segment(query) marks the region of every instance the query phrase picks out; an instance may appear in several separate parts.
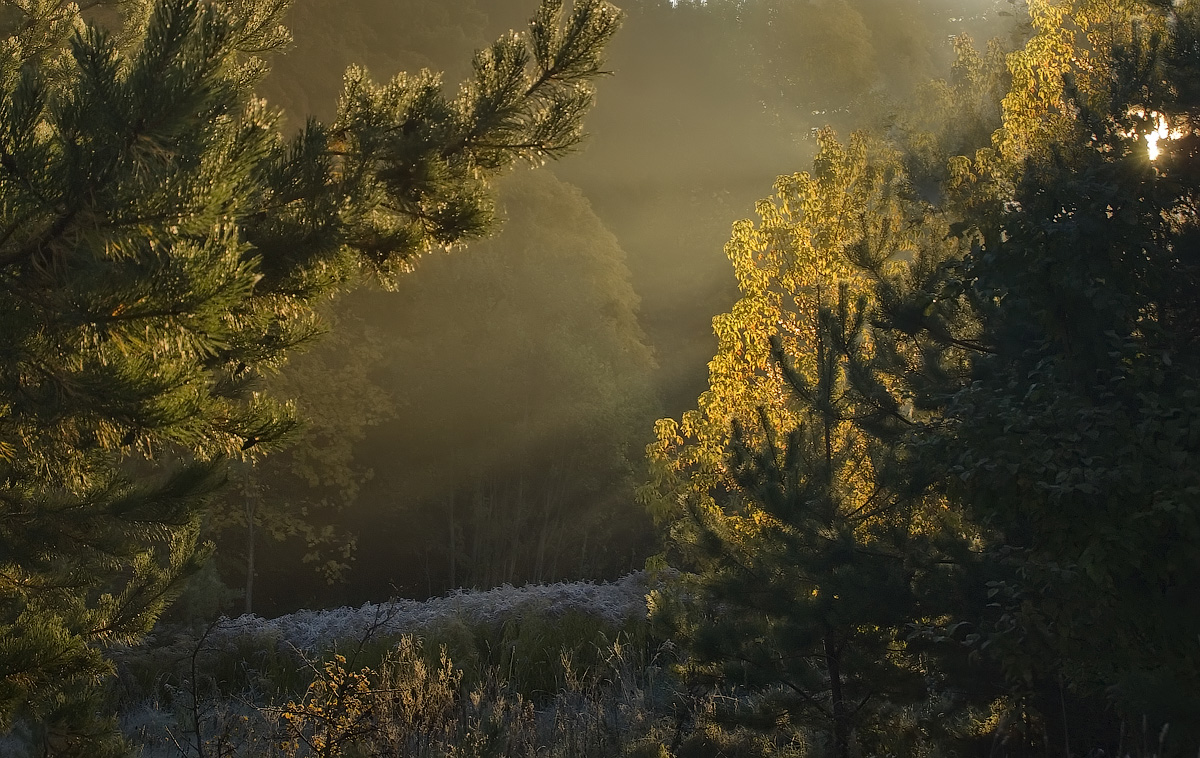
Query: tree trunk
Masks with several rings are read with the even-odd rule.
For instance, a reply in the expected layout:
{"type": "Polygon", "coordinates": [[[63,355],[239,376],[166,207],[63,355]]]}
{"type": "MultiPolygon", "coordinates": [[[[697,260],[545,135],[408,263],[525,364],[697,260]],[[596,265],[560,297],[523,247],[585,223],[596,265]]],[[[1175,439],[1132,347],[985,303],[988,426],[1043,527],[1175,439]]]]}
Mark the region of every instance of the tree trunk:
{"type": "Polygon", "coordinates": [[[468,575],[472,586],[478,589],[480,584],[481,561],[481,550],[482,532],[485,527],[484,510],[484,484],[481,476],[476,476],[475,494],[473,502],[472,525],[473,526],[471,560],[468,575]]]}
{"type": "Polygon", "coordinates": [[[485,540],[485,565],[483,589],[489,589],[500,585],[503,568],[502,564],[504,536],[502,532],[503,510],[503,493],[494,479],[488,483],[488,499],[486,503],[486,514],[487,532],[485,540]]]}
{"type": "Polygon", "coordinates": [[[448,498],[449,542],[448,576],[450,589],[457,589],[456,567],[457,557],[456,527],[455,518],[455,491],[451,489],[448,498]]]}
{"type": "Polygon", "coordinates": [[[565,530],[560,517],[556,522],[554,527],[557,533],[556,548],[553,554],[550,572],[552,578],[559,576],[557,568],[558,566],[559,557],[564,555],[563,540],[565,530]]]}
{"type": "Polygon", "coordinates": [[[832,635],[827,633],[823,641],[827,674],[829,679],[833,721],[833,734],[834,740],[833,753],[836,758],[849,758],[850,716],[846,705],[840,668],[840,652],[832,635]]]}
{"type": "Polygon", "coordinates": [[[512,519],[507,574],[507,582],[514,585],[517,571],[517,564],[520,551],[520,540],[522,533],[522,521],[524,517],[525,487],[525,477],[523,471],[519,476],[516,496],[515,513],[512,519]]]}
{"type": "Polygon", "coordinates": [[[539,531],[535,567],[535,581],[546,582],[545,572],[545,563],[546,551],[551,525],[552,502],[553,494],[549,487],[546,492],[539,531]]]}
{"type": "Polygon", "coordinates": [[[255,571],[255,529],[256,503],[253,494],[253,481],[248,468],[245,476],[244,489],[245,501],[244,505],[247,527],[247,566],[244,597],[245,601],[244,610],[246,614],[252,613],[253,605],[253,595],[255,571]]]}

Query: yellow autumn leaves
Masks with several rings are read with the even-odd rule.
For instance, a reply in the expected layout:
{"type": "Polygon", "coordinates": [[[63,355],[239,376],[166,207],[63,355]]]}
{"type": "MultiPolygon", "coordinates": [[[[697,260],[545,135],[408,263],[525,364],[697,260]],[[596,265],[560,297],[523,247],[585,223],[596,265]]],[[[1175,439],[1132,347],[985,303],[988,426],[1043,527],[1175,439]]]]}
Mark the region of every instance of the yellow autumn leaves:
{"type": "MultiPolygon", "coordinates": [[[[698,400],[697,408],[684,414],[681,420],[665,419],[657,422],[655,442],[648,448],[656,480],[643,493],[658,517],[670,520],[679,498],[691,493],[706,501],[708,489],[730,485],[725,459],[735,421],[755,435],[761,412],[775,431],[784,436],[809,417],[812,409],[797,403],[772,353],[771,340],[778,340],[796,372],[812,385],[817,383],[821,312],[838,310],[839,304],[854,311],[870,299],[875,278],[892,274],[913,251],[917,241],[908,201],[902,199],[903,173],[897,153],[862,134],[853,134],[844,145],[828,129],[819,134],[819,150],[811,171],[779,177],[773,196],[756,204],[758,222],[736,222],[726,249],[742,295],[730,311],[713,318],[719,349],[709,365],[710,387],[698,400]]],[[[837,473],[843,479],[871,478],[863,457],[846,448],[858,445],[850,421],[836,423],[832,433],[847,468],[837,473]]],[[[869,357],[873,348],[868,335],[854,347],[861,357],[869,357]]],[[[850,491],[870,492],[869,482],[845,481],[850,491]]],[[[736,531],[753,531],[764,524],[753,516],[736,531]]],[[[833,384],[845,385],[844,369],[833,384]]],[[[846,397],[844,385],[834,393],[846,397]]]]}
{"type": "MultiPolygon", "coordinates": [[[[855,133],[843,144],[827,129],[820,133],[812,170],[779,177],[772,196],[756,204],[757,219],[735,222],[725,251],[732,264],[741,296],[729,311],[712,319],[719,349],[709,364],[709,387],[691,412],[656,423],[655,440],[648,448],[653,480],[639,493],[659,521],[673,521],[686,497],[715,512],[719,509],[708,493],[734,488],[725,464],[735,422],[748,431],[752,445],[762,417],[782,437],[814,414],[811,402],[798,402],[771,351],[775,339],[798,375],[814,386],[818,380],[820,312],[840,309],[852,320],[873,307],[876,283],[887,278],[911,279],[908,263],[921,257],[920,268],[954,253],[959,241],[948,239],[948,221],[911,197],[900,154],[886,142],[855,133]]],[[[1107,96],[1108,64],[1090,53],[1135,35],[1161,30],[1164,18],[1129,0],[1030,0],[1031,38],[1005,60],[1012,84],[1001,105],[1003,124],[987,146],[969,156],[949,157],[947,190],[967,205],[997,198],[1025,158],[1045,148],[1077,115],[1069,100],[1090,104],[1107,96]],[[1114,18],[1130,18],[1134,7],[1143,12],[1130,23],[1111,23],[1114,18]]],[[[839,471],[853,504],[855,491],[871,490],[872,469],[864,456],[856,455],[852,421],[837,422],[830,439],[857,471],[839,471]]],[[[843,367],[829,377],[843,417],[855,417],[843,367]]],[[[857,359],[871,360],[875,348],[869,323],[851,348],[857,359]]],[[[900,347],[898,359],[915,367],[919,356],[900,347]]],[[[898,407],[905,404],[902,387],[888,385],[898,407]]]]}

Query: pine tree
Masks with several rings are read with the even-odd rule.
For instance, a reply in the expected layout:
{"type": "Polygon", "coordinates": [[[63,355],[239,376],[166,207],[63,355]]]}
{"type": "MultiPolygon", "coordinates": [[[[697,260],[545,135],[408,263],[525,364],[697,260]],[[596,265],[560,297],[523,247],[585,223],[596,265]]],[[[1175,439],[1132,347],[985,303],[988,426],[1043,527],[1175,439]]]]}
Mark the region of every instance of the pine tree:
{"type": "Polygon", "coordinates": [[[429,71],[376,84],[362,68],[348,70],[337,116],[329,125],[312,120],[290,141],[280,137],[276,114],[252,94],[267,65],[260,56],[287,39],[277,22],[285,3],[159,0],[127,4],[126,25],[114,33],[84,22],[74,5],[37,2],[15,5],[0,53],[0,632],[0,726],[18,717],[39,728],[46,752],[95,754],[99,728],[89,686],[108,672],[103,647],[140,638],[169,600],[180,576],[197,562],[196,521],[203,495],[219,483],[222,460],[254,459],[279,446],[297,420],[289,403],[261,392],[261,380],[322,328],[313,306],[366,277],[387,285],[424,251],[484,235],[491,219],[490,179],[520,160],[539,162],[577,146],[604,46],[618,27],[618,13],[599,0],[577,3],[569,15],[556,0],[543,1],[526,34],[509,34],[475,57],[473,76],[451,97],[429,71]]]}
{"type": "Polygon", "coordinates": [[[691,676],[748,691],[756,704],[748,722],[775,731],[824,734],[836,756],[849,756],[853,741],[869,745],[872,737],[896,730],[881,719],[926,696],[925,671],[907,640],[909,625],[945,614],[950,553],[963,554],[967,533],[929,480],[912,475],[896,442],[921,421],[897,367],[919,352],[875,333],[881,312],[873,294],[882,280],[899,287],[906,278],[926,275],[953,250],[941,223],[913,200],[896,153],[859,134],[842,146],[826,131],[812,172],[779,178],[776,197],[759,203],[760,226],[739,223],[727,248],[744,294],[732,311],[713,320],[722,344],[710,367],[710,389],[680,423],[662,420],[650,455],[659,479],[644,493],[670,527],[669,560],[685,572],[679,586],[661,601],[659,618],[689,643],[691,676]]]}

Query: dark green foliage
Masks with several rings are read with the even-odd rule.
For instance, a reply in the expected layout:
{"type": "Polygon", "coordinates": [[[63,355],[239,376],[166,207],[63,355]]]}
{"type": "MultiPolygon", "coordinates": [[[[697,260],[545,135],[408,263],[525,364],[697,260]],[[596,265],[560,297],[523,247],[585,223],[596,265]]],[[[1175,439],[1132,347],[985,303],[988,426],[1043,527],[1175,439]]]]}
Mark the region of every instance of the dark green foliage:
{"type": "MultiPolygon", "coordinates": [[[[923,493],[940,501],[947,516],[920,524],[919,510],[901,511],[903,524],[922,527],[898,544],[887,530],[855,528],[835,506],[863,485],[845,465],[838,442],[851,439],[802,425],[781,443],[764,416],[761,430],[736,429],[726,469],[735,486],[709,493],[723,507],[709,510],[689,501],[694,530],[672,526],[686,568],[699,567],[677,596],[676,618],[704,671],[747,686],[759,702],[780,702],[793,665],[820,652],[813,629],[835,629],[821,595],[797,591],[819,578],[844,597],[875,601],[853,609],[851,629],[869,651],[871,630],[904,653],[868,657],[862,684],[875,686],[890,728],[889,749],[932,741],[945,710],[967,715],[962,727],[993,742],[958,747],[999,754],[1033,750],[1062,755],[1130,749],[1122,734],[1151,734],[1141,751],[1190,756],[1199,744],[1200,555],[1197,286],[1197,11],[1194,3],[1117,6],[1082,2],[1039,9],[1041,38],[1007,61],[1013,82],[992,147],[948,163],[939,189],[936,164],[910,152],[908,165],[923,172],[922,195],[938,202],[964,254],[946,259],[927,237],[909,264],[894,271],[872,268],[875,309],[866,317],[873,350],[860,369],[849,360],[838,392],[822,390],[829,349],[838,344],[848,357],[863,343],[846,308],[792,358],[816,363],[814,377],[788,377],[790,404],[818,419],[846,420],[868,443],[854,460],[873,463],[869,480],[898,495],[923,493]],[[879,424],[871,409],[873,376],[884,383],[911,426],[879,424]],[[888,691],[885,664],[924,679],[930,701],[915,709],[920,689],[888,691]],[[1073,51],[1048,44],[1066,25],[1081,29],[1073,51]],[[1055,66],[1066,72],[1061,100],[1053,83],[1055,66]],[[1148,153],[1146,136],[1157,133],[1158,156],[1148,153]],[[821,460],[839,475],[818,478],[821,460]],[[857,410],[840,414],[834,396],[857,410]]],[[[853,729],[864,748],[882,747],[862,724],[836,723],[832,667],[795,679],[794,696],[824,718],[834,752],[841,754],[853,729]]],[[[978,131],[998,114],[962,90],[945,96],[967,104],[963,130],[905,136],[911,152],[925,145],[934,156],[979,142],[978,131]]],[[[967,75],[982,90],[996,91],[995,60],[967,75]]],[[[783,708],[760,723],[777,735],[791,727],[774,718],[783,708]]],[[[806,216],[832,212],[825,202],[806,216]]]]}
{"type": "MultiPolygon", "coordinates": [[[[1161,749],[1188,756],[1200,740],[1192,725],[1200,721],[1200,659],[1195,644],[1200,627],[1199,501],[1195,289],[1197,282],[1195,124],[1196,12],[1192,3],[1179,3],[1165,24],[1115,14],[1098,18],[1110,47],[1101,49],[1109,75],[1099,90],[1067,80],[1064,102],[1045,118],[1066,116],[1044,145],[1030,149],[1009,177],[986,169],[948,204],[965,214],[954,233],[973,243],[970,253],[904,295],[901,288],[883,289],[887,325],[901,340],[921,334],[927,338],[926,371],[912,375],[918,405],[933,411],[938,422],[909,437],[913,461],[922,471],[937,473],[947,494],[978,527],[986,553],[988,605],[972,601],[955,611],[975,652],[1003,668],[1012,704],[1023,718],[1010,720],[1010,736],[1025,745],[1076,751],[1113,747],[1134,728],[1170,735],[1161,749]],[[967,375],[929,371],[954,347],[968,351],[967,375]],[[1153,159],[1143,135],[1159,130],[1158,113],[1170,124],[1153,159]]],[[[1005,125],[1011,135],[1028,126],[1014,117],[1005,125]]]]}
{"type": "MultiPolygon", "coordinates": [[[[898,744],[901,713],[935,696],[939,685],[927,657],[939,648],[912,630],[918,620],[942,617],[952,606],[960,571],[951,565],[972,560],[961,536],[953,532],[951,517],[896,458],[897,433],[883,419],[898,418],[890,393],[864,355],[867,302],[850,303],[844,288],[835,308],[819,312],[817,375],[811,382],[793,368],[776,339],[773,352],[804,421],[785,437],[774,429],[766,413],[761,413],[758,434],[750,436],[735,419],[727,467],[737,488],[726,495],[721,514],[708,513],[700,502],[690,502],[688,512],[699,531],[674,528],[673,552],[695,573],[674,603],[657,616],[687,640],[692,657],[687,672],[689,679],[752,694],[751,704],[737,700],[719,719],[801,739],[825,740],[833,755],[846,756],[854,743],[868,750],[898,744]]],[[[926,733],[937,724],[921,724],[926,733]]]]}
{"type": "Polygon", "coordinates": [[[1172,122],[1194,124],[1200,105],[1190,87],[1197,74],[1195,7],[1186,2],[1174,15],[1174,35],[1164,39],[1132,25],[1128,44],[1113,50],[1116,78],[1103,111],[1076,97],[1074,127],[1045,160],[1028,162],[1006,211],[972,220],[980,241],[963,266],[989,351],[973,361],[973,381],[951,398],[938,454],[948,460],[958,494],[973,517],[996,532],[997,557],[1012,573],[998,588],[1003,614],[990,628],[991,640],[1015,680],[1037,689],[1063,677],[1081,693],[1107,691],[1127,719],[1168,723],[1181,746],[1200,738],[1189,726],[1200,722],[1200,656],[1195,645],[1200,628],[1200,426],[1195,292],[1198,282],[1196,137],[1160,141],[1163,153],[1151,163],[1142,135],[1158,127],[1150,112],[1165,113],[1172,122]]]}
{"type": "Polygon", "coordinates": [[[100,652],[105,645],[134,640],[148,629],[195,560],[197,518],[204,497],[219,480],[222,459],[252,459],[278,446],[296,422],[290,405],[261,393],[261,378],[322,329],[313,307],[338,289],[368,276],[388,284],[421,253],[485,234],[492,213],[488,180],[518,161],[557,157],[577,143],[604,45],[617,27],[618,12],[601,2],[579,3],[568,16],[553,2],[544,3],[527,35],[508,36],[475,57],[473,78],[451,97],[429,73],[376,86],[362,69],[349,72],[337,119],[328,125],[312,120],[290,144],[279,136],[275,116],[251,91],[266,67],[255,55],[280,44],[279,3],[201,3],[194,0],[164,0],[131,10],[123,33],[111,34],[77,20],[75,6],[33,5],[13,17],[0,58],[0,515],[0,672],[4,674],[0,726],[19,715],[44,726],[47,751],[87,750],[88,742],[57,733],[76,697],[107,670],[100,652]]]}

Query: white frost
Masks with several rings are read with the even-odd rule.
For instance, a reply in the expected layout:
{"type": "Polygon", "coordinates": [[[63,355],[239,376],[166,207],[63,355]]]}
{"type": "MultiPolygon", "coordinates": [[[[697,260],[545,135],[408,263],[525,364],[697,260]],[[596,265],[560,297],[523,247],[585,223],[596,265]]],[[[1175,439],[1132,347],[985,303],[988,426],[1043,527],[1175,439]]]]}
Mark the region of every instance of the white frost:
{"type": "Polygon", "coordinates": [[[444,597],[426,601],[398,600],[378,604],[368,603],[357,609],[348,607],[318,611],[304,610],[273,619],[266,619],[250,614],[220,621],[209,634],[205,647],[233,643],[240,638],[269,639],[304,650],[316,650],[363,638],[374,624],[376,637],[393,637],[406,633],[417,633],[446,621],[459,620],[469,625],[501,623],[522,618],[529,614],[553,618],[569,612],[583,613],[605,624],[617,625],[646,617],[647,574],[637,572],[610,583],[575,582],[515,587],[508,585],[485,591],[457,591],[444,597]]]}

